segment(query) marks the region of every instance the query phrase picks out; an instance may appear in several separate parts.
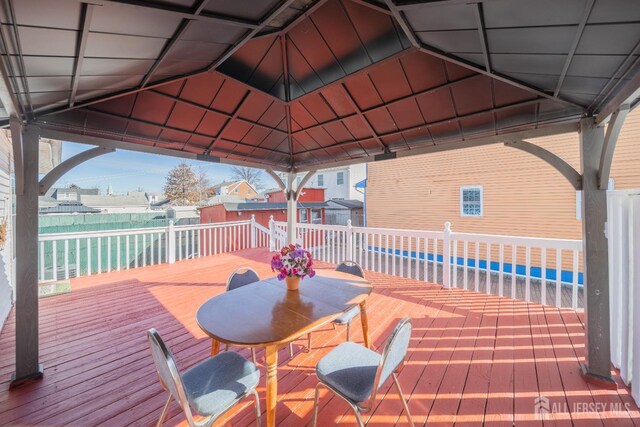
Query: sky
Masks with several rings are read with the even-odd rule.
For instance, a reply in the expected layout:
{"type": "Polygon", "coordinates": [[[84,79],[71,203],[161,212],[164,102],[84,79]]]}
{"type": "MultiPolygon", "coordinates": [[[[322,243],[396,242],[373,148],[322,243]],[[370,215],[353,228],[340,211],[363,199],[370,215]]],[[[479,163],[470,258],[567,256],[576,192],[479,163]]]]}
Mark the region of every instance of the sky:
{"type": "MultiPolygon", "coordinates": [[[[215,184],[231,178],[232,166],[166,156],[122,150],[117,151],[91,159],[69,171],[54,185],[59,188],[73,184],[87,188],[99,188],[104,194],[110,183],[115,194],[122,194],[140,189],[149,192],[157,192],[161,193],[167,173],[179,163],[184,162],[192,166],[195,171],[203,170],[208,176],[211,183],[215,184]]],[[[93,148],[93,146],[66,142],[62,143],[62,157],[63,161],[83,151],[93,148]]],[[[276,186],[272,178],[265,173],[263,177],[263,187],[267,188],[276,186]]]]}

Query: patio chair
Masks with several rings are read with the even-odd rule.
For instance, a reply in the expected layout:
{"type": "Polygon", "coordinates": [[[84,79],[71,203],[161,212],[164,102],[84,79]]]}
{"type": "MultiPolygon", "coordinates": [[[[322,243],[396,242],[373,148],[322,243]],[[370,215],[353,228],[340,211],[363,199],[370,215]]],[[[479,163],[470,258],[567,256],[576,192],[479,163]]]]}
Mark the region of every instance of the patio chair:
{"type": "MultiPolygon", "coordinates": [[[[242,267],[235,270],[229,277],[227,281],[225,291],[231,291],[242,287],[259,281],[260,279],[256,271],[249,267],[242,267]]],[[[251,348],[252,360],[254,364],[257,364],[256,352],[256,348],[251,348]]],[[[225,351],[228,351],[229,346],[228,343],[225,347],[225,351]]]]}
{"type": "Polygon", "coordinates": [[[320,360],[316,367],[316,374],[319,381],[316,387],[312,427],[316,426],[318,410],[320,387],[325,387],[349,404],[354,411],[359,426],[364,426],[361,413],[369,412],[374,406],[379,388],[385,383],[388,378],[392,377],[403,405],[406,417],[410,425],[414,426],[407,403],[402,392],[396,373],[403,364],[409,344],[412,328],[410,319],[404,318],[399,322],[390,336],[381,355],[363,346],[348,341],[339,345],[320,360]]]}
{"type": "MultiPolygon", "coordinates": [[[[351,322],[354,318],[360,314],[360,310],[359,305],[350,309],[344,313],[339,317],[333,321],[334,329],[336,325],[346,325],[346,340],[349,341],[350,339],[350,326],[351,322]]],[[[337,265],[336,271],[354,275],[359,277],[364,278],[364,272],[360,265],[353,261],[345,261],[337,265]]]]}
{"type": "Polygon", "coordinates": [[[188,425],[193,427],[210,426],[221,416],[243,399],[251,394],[255,397],[257,426],[260,426],[260,414],[259,397],[255,389],[260,380],[260,372],[254,364],[234,352],[226,352],[210,358],[194,366],[181,375],[178,370],[172,354],[165,344],[156,330],[152,328],[148,332],[148,338],[156,368],[163,388],[169,392],[169,396],[164,406],[160,417],[157,423],[158,427],[162,425],[172,399],[176,400],[187,418],[188,425]],[[200,421],[195,421],[194,415],[205,418],[200,421]]]}

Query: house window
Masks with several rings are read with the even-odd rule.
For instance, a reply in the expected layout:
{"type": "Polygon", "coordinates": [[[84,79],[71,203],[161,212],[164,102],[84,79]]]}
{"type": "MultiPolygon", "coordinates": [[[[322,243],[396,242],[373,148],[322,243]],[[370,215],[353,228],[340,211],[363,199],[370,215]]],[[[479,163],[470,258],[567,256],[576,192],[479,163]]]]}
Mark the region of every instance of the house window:
{"type": "Polygon", "coordinates": [[[460,214],[464,217],[481,217],[483,214],[483,190],[482,186],[466,186],[460,188],[460,214]]]}
{"type": "Polygon", "coordinates": [[[308,221],[307,216],[308,214],[307,209],[302,209],[298,212],[300,212],[300,223],[307,223],[308,221]]]}
{"type": "Polygon", "coordinates": [[[312,224],[322,224],[322,210],[317,210],[317,209],[311,211],[312,220],[312,224]]]}
{"type": "Polygon", "coordinates": [[[343,185],[344,183],[344,172],[338,172],[337,175],[337,185],[343,185]]]}
{"type": "Polygon", "coordinates": [[[323,186],[324,184],[324,178],[322,174],[321,174],[317,176],[317,182],[318,186],[323,186]]]}

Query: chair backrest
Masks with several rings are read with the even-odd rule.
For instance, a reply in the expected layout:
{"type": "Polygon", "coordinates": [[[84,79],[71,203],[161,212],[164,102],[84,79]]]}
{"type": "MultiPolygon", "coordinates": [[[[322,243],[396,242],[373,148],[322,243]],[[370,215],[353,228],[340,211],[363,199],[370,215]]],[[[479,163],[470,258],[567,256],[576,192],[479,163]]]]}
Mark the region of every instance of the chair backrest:
{"type": "Polygon", "coordinates": [[[398,368],[404,362],[411,336],[412,328],[411,320],[408,318],[403,318],[398,323],[386,342],[377,371],[373,389],[371,403],[375,400],[376,392],[379,388],[398,368]]]}
{"type": "Polygon", "coordinates": [[[163,386],[178,403],[185,413],[189,421],[192,421],[192,416],[181,377],[179,373],[172,354],[165,344],[157,331],[153,328],[148,330],[148,339],[158,375],[163,386]]]}
{"type": "Polygon", "coordinates": [[[337,265],[335,270],[341,272],[354,275],[359,277],[364,278],[364,272],[360,265],[353,261],[344,261],[337,265]]]}
{"type": "Polygon", "coordinates": [[[260,279],[256,271],[248,267],[243,267],[236,270],[229,276],[226,287],[227,291],[233,290],[249,284],[254,283],[260,280],[260,279]]]}

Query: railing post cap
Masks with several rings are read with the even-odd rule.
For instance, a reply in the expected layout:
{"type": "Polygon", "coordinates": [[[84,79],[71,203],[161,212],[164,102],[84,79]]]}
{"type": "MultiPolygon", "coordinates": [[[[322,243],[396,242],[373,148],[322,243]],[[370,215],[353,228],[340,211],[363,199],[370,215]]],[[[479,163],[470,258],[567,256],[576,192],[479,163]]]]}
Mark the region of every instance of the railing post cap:
{"type": "Polygon", "coordinates": [[[172,226],[174,225],[174,221],[173,220],[169,220],[169,225],[172,226]]]}
{"type": "Polygon", "coordinates": [[[451,222],[447,221],[444,223],[444,227],[446,232],[450,232],[451,230],[451,222]]]}
{"type": "Polygon", "coordinates": [[[348,227],[352,227],[352,223],[351,219],[348,219],[347,224],[348,227]]]}

